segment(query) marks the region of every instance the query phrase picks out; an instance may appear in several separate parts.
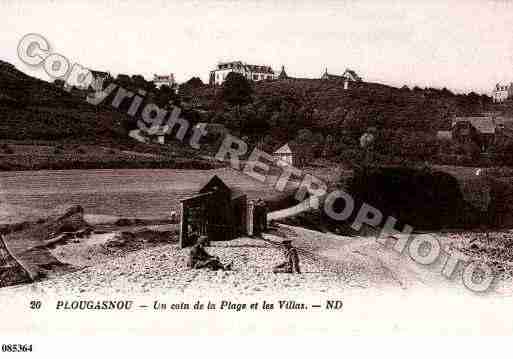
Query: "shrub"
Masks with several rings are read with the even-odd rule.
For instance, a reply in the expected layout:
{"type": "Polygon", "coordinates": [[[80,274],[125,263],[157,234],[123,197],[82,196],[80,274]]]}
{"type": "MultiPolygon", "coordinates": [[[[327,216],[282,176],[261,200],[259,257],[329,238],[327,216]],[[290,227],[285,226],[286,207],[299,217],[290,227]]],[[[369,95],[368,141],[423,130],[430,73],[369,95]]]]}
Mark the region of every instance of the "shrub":
{"type": "Polygon", "coordinates": [[[8,145],[7,144],[3,144],[0,146],[0,150],[5,154],[14,154],[14,150],[8,145]]]}
{"type": "Polygon", "coordinates": [[[401,225],[408,224],[415,228],[436,229],[447,227],[459,227],[478,224],[479,218],[479,212],[464,200],[457,179],[447,173],[425,169],[418,169],[403,167],[379,167],[375,168],[364,168],[358,171],[348,184],[347,190],[354,197],[357,209],[364,202],[380,210],[385,220],[388,216],[392,216],[399,220],[398,229],[401,225]]]}
{"type": "Polygon", "coordinates": [[[58,145],[54,147],[54,154],[59,155],[59,154],[63,154],[64,150],[64,146],[62,145],[58,145]]]}

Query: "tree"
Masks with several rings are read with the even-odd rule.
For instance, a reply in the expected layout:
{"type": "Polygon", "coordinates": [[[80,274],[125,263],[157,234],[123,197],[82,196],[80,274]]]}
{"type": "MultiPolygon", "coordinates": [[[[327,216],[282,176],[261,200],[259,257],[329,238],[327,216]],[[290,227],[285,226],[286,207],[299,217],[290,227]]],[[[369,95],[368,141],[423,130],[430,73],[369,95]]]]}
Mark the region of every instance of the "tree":
{"type": "Polygon", "coordinates": [[[240,106],[249,103],[251,100],[251,95],[253,90],[248,80],[244,76],[239,73],[231,72],[227,76],[222,88],[221,94],[222,100],[228,103],[233,106],[240,106]]]}
{"type": "Polygon", "coordinates": [[[121,87],[126,88],[131,88],[132,86],[132,82],[131,77],[125,74],[118,74],[118,75],[116,78],[115,83],[121,87]]]}
{"type": "Polygon", "coordinates": [[[154,90],[155,90],[155,86],[153,82],[149,81],[148,81],[141,75],[133,75],[131,78],[131,82],[133,87],[137,90],[141,89],[150,92],[154,90]]]}
{"type": "Polygon", "coordinates": [[[184,83],[179,85],[178,90],[178,92],[183,101],[189,101],[193,98],[196,97],[197,91],[197,90],[202,88],[206,86],[205,85],[199,77],[193,77],[184,83]]]}
{"type": "Polygon", "coordinates": [[[63,88],[65,84],[65,81],[61,79],[55,79],[53,83],[55,85],[58,87],[63,88]]]}
{"type": "Polygon", "coordinates": [[[453,93],[445,87],[441,90],[441,92],[442,96],[447,97],[453,97],[454,95],[454,93],[453,93]]]}
{"type": "Polygon", "coordinates": [[[204,86],[205,86],[201,79],[198,77],[193,77],[187,81],[184,85],[185,85],[192,88],[200,88],[204,86]]]}
{"type": "Polygon", "coordinates": [[[159,107],[164,108],[168,107],[170,103],[174,102],[177,98],[175,91],[167,85],[162,85],[157,91],[155,98],[155,102],[159,107]]]}
{"type": "Polygon", "coordinates": [[[198,77],[193,77],[184,83],[179,85],[178,91],[181,96],[190,96],[192,91],[201,88],[205,86],[201,79],[198,77]]]}

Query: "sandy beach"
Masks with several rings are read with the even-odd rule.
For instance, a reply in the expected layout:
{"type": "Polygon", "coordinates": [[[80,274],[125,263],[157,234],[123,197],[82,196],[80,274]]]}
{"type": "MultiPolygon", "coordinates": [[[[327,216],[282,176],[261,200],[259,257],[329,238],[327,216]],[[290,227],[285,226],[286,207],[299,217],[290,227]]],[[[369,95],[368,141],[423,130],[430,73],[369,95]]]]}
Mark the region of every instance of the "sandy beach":
{"type": "MultiPolygon", "coordinates": [[[[346,237],[313,231],[296,227],[280,226],[280,237],[273,234],[264,234],[263,238],[242,238],[226,242],[214,242],[206,249],[210,254],[218,256],[223,263],[233,262],[233,271],[190,270],[186,266],[189,249],[180,249],[176,243],[159,245],[134,251],[112,251],[106,244],[116,236],[116,232],[96,235],[80,243],[73,243],[52,249],[51,253],[60,261],[75,266],[75,271],[61,276],[24,286],[0,289],[0,295],[49,295],[110,295],[115,294],[138,295],[150,294],[215,293],[219,291],[233,295],[254,295],[283,293],[334,294],[347,293],[354,290],[387,291],[394,289],[404,291],[423,289],[441,289],[462,293],[467,291],[457,273],[451,281],[440,274],[440,267],[427,267],[417,264],[406,254],[401,255],[382,245],[370,237],[346,237]],[[299,250],[302,274],[272,274],[272,267],[283,260],[282,249],[276,244],[285,234],[299,250]]],[[[493,289],[495,295],[508,295],[508,281],[503,281],[493,289]]],[[[506,266],[508,274],[512,268],[506,266]]]]}

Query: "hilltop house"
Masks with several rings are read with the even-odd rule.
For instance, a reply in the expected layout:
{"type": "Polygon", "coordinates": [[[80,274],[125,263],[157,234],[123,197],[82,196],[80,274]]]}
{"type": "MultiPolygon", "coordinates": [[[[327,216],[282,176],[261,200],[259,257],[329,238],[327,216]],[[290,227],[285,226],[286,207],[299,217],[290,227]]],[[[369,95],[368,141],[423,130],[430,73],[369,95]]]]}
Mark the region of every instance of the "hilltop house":
{"type": "Polygon", "coordinates": [[[501,103],[513,98],[513,83],[506,85],[498,83],[497,83],[492,91],[493,102],[496,103],[501,103]]]}
{"type": "Polygon", "coordinates": [[[362,78],[356,74],[356,72],[352,70],[348,69],[346,69],[344,73],[341,75],[336,75],[330,74],[328,73],[328,69],[326,68],[324,73],[321,77],[321,80],[343,80],[344,82],[344,88],[346,91],[349,87],[350,82],[351,83],[358,82],[362,82],[362,78]]]}
{"type": "Polygon", "coordinates": [[[172,89],[174,89],[176,86],[175,78],[173,73],[172,73],[168,75],[160,75],[154,74],[154,77],[152,81],[154,85],[158,88],[159,88],[164,85],[166,85],[172,89]]]}
{"type": "Polygon", "coordinates": [[[283,166],[284,165],[293,165],[294,163],[293,153],[289,145],[290,144],[286,144],[276,150],[273,154],[273,157],[278,164],[283,166]]]}
{"type": "Polygon", "coordinates": [[[347,80],[351,82],[362,82],[362,78],[356,74],[356,72],[352,70],[348,69],[346,69],[344,73],[341,75],[336,75],[330,74],[328,73],[328,69],[326,67],[325,71],[321,77],[322,80],[335,80],[340,79],[347,80]]]}
{"type": "Polygon", "coordinates": [[[89,69],[93,77],[93,83],[92,81],[91,87],[94,93],[99,93],[107,86],[105,85],[113,81],[112,75],[108,72],[89,69]]]}
{"type": "Polygon", "coordinates": [[[221,85],[225,80],[228,74],[232,72],[236,72],[241,74],[247,79],[252,81],[273,80],[275,77],[274,70],[270,66],[260,65],[251,65],[244,63],[240,61],[232,61],[234,62],[218,63],[216,69],[210,72],[210,81],[209,81],[211,85],[221,85]]]}

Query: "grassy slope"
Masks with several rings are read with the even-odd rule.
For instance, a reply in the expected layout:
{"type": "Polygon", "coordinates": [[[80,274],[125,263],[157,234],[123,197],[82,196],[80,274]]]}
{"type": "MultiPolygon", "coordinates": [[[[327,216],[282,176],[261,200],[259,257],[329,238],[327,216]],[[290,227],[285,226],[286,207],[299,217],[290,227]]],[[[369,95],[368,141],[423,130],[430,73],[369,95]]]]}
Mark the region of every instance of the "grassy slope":
{"type": "Polygon", "coordinates": [[[206,87],[196,90],[194,97],[210,115],[210,121],[222,123],[239,136],[247,136],[251,143],[271,152],[288,141],[298,145],[294,152],[307,158],[303,162],[310,162],[311,158],[323,156],[339,162],[353,157],[354,152],[360,152],[359,138],[370,126],[378,129],[378,136],[375,145],[377,153],[397,162],[407,159],[417,161],[436,157],[441,144],[436,140],[436,131],[451,129],[451,117],[477,113],[486,109],[490,101],[487,96],[453,94],[447,90],[427,89],[401,89],[381,84],[364,82],[350,84],[349,90],[345,90],[343,81],[312,79],[287,79],[253,84],[254,91],[250,103],[237,108],[228,106],[222,102],[222,87],[214,89],[206,87]],[[310,130],[311,136],[306,139],[304,130],[310,130]]]}
{"type": "Polygon", "coordinates": [[[107,105],[95,107],[86,102],[83,94],[67,92],[50,83],[26,75],[5,63],[0,62],[0,170],[92,168],[145,168],[149,167],[164,168],[212,168],[211,164],[198,158],[198,153],[178,142],[163,146],[142,144],[129,137],[124,125],[131,118],[107,105]]]}

